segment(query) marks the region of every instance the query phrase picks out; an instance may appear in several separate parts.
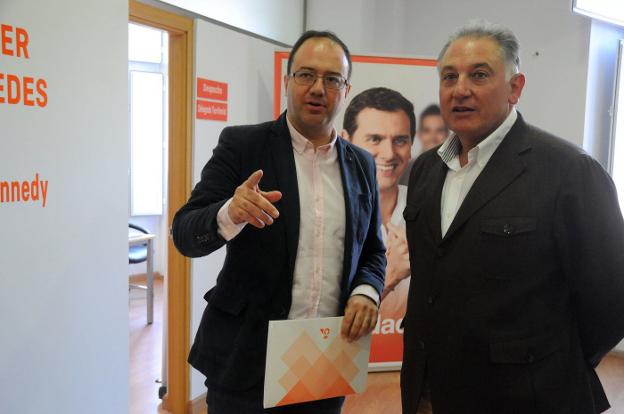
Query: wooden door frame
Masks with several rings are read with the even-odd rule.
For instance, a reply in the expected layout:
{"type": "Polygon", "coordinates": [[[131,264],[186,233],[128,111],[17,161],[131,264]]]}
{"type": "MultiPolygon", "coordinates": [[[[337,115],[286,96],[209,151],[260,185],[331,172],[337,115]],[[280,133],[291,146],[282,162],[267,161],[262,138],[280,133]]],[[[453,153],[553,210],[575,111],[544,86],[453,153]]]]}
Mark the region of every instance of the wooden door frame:
{"type": "MultiPolygon", "coordinates": [[[[168,200],[167,219],[169,229],[175,212],[188,200],[192,179],[192,116],[193,20],[134,0],[129,0],[129,21],[165,30],[169,33],[169,126],[168,149],[168,200]]],[[[166,281],[166,341],[166,394],[163,399],[163,408],[173,414],[187,414],[189,405],[190,373],[186,359],[189,351],[190,329],[190,260],[184,257],[175,249],[170,236],[167,249],[168,255],[168,263],[166,281]]]]}

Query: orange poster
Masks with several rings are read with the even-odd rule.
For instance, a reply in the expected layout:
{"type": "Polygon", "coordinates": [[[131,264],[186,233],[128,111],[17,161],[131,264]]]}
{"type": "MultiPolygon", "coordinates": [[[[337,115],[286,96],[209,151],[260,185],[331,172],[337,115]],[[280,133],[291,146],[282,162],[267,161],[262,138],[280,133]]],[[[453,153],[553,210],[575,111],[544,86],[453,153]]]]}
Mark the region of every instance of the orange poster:
{"type": "Polygon", "coordinates": [[[407,298],[407,294],[409,287],[409,278],[401,281],[393,291],[387,294],[383,299],[380,306],[378,322],[372,334],[371,345],[370,363],[373,370],[377,370],[396,369],[400,367],[403,356],[403,330],[402,323],[406,308],[407,298]]]}
{"type": "MultiPolygon", "coordinates": [[[[339,110],[335,124],[338,134],[353,144],[369,152],[375,158],[382,216],[381,232],[387,251],[387,264],[384,291],[380,305],[378,322],[371,336],[370,371],[400,370],[403,357],[403,319],[405,315],[411,275],[403,214],[407,192],[407,179],[412,160],[425,149],[418,131],[422,114],[438,101],[438,84],[437,61],[431,58],[352,55],[351,87],[344,107],[339,110]]],[[[278,52],[274,53],[274,114],[277,118],[286,108],[284,81],[287,71],[288,52],[278,52]]]]}

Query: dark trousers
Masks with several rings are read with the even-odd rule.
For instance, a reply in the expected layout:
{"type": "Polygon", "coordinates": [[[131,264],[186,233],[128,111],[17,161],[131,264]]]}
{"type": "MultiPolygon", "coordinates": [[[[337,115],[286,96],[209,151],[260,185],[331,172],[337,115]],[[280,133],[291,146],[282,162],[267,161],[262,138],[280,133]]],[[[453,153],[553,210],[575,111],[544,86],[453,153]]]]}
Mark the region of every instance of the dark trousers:
{"type": "Polygon", "coordinates": [[[423,390],[421,394],[421,398],[418,406],[416,414],[433,414],[433,411],[431,401],[431,396],[430,389],[428,383],[426,383],[423,390]]]}
{"type": "Polygon", "coordinates": [[[306,403],[296,404],[266,409],[262,408],[263,402],[263,392],[251,392],[239,393],[217,389],[211,387],[207,393],[208,414],[339,414],[341,410],[344,399],[343,397],[328,399],[306,403]]]}

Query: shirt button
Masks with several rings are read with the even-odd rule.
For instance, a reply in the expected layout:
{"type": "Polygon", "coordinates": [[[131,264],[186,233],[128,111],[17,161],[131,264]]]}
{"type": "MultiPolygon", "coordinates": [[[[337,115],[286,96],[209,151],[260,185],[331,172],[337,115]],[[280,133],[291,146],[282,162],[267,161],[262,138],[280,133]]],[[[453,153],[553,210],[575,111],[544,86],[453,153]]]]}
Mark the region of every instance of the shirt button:
{"type": "Polygon", "coordinates": [[[512,225],[508,224],[505,224],[503,228],[504,235],[505,234],[509,236],[515,233],[515,229],[512,225]]]}

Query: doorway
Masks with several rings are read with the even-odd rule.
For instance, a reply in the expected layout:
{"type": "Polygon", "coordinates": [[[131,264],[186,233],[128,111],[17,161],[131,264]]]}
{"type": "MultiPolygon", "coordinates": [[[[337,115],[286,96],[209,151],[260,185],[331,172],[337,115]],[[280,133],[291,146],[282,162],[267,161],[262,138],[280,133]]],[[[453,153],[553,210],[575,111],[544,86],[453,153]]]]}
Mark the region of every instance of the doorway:
{"type": "MultiPolygon", "coordinates": [[[[171,221],[175,213],[187,200],[190,192],[191,178],[192,63],[193,45],[193,23],[191,19],[131,0],[129,4],[129,21],[135,23],[165,31],[169,37],[168,70],[168,103],[169,107],[167,173],[168,190],[166,194],[166,210],[163,214],[167,230],[171,225],[171,221]]],[[[164,289],[164,350],[165,358],[163,382],[163,408],[173,414],[185,414],[189,396],[189,370],[186,360],[189,347],[190,313],[190,261],[176,251],[171,239],[167,236],[167,270],[164,289]]]]}

